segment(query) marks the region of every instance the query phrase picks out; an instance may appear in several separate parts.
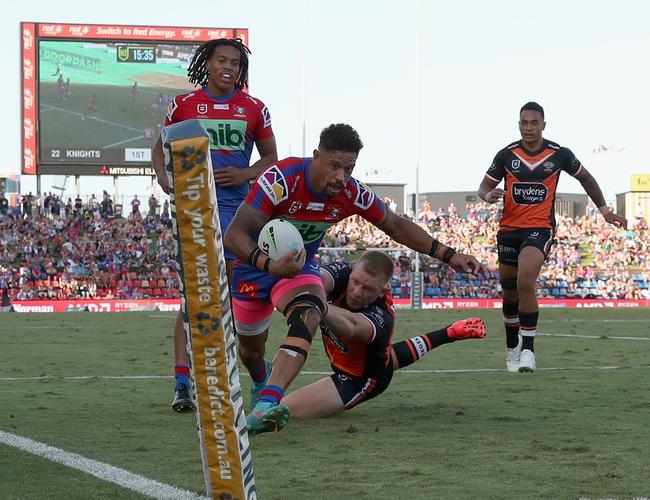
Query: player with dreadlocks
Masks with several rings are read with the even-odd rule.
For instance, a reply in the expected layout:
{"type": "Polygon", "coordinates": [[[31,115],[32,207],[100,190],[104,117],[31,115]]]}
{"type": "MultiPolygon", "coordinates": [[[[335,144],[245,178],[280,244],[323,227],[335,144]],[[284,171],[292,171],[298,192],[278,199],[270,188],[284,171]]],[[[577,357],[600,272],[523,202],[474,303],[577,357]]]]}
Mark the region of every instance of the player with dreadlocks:
{"type": "MultiPolygon", "coordinates": [[[[177,96],[167,110],[165,126],[191,119],[199,119],[205,127],[210,137],[210,151],[217,193],[221,229],[224,234],[249,189],[249,182],[278,159],[275,139],[271,126],[270,114],[263,102],[251,96],[244,90],[248,84],[248,49],[239,38],[231,39],[221,38],[208,41],[199,46],[188,69],[188,81],[202,88],[195,91],[177,96]],[[251,166],[250,160],[254,144],[261,158],[251,166]]],[[[178,412],[191,411],[195,409],[189,390],[189,357],[186,349],[182,318],[179,312],[175,326],[175,396],[171,407],[178,412]]],[[[244,339],[240,344],[240,355],[253,380],[253,390],[259,390],[264,386],[270,370],[270,364],[249,361],[258,359],[257,353],[251,353],[244,339]]],[[[153,149],[153,164],[160,187],[167,193],[169,188],[164,165],[164,155],[160,137],[153,149]]],[[[232,253],[226,251],[227,276],[230,282],[235,257],[232,253]]]]}

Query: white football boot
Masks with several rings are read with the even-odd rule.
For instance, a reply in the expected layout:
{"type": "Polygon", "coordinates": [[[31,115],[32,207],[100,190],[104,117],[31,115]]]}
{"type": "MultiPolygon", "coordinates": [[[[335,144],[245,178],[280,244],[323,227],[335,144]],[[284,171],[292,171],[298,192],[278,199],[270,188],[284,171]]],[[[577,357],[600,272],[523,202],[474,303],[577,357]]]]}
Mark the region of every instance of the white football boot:
{"type": "Polygon", "coordinates": [[[519,367],[518,371],[523,373],[524,372],[534,372],[536,368],[536,361],[534,352],[528,349],[521,350],[520,358],[519,367]]]}
{"type": "Polygon", "coordinates": [[[508,372],[518,372],[520,367],[520,358],[522,350],[522,346],[523,340],[521,335],[517,338],[519,339],[518,344],[515,348],[506,348],[506,367],[508,372]]]}

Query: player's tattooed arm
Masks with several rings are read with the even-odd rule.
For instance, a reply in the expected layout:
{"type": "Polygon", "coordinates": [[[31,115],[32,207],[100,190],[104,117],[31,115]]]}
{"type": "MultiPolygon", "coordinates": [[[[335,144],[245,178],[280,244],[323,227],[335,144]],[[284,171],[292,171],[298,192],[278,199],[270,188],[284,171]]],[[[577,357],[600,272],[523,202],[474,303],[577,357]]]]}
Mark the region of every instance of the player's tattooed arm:
{"type": "Polygon", "coordinates": [[[469,273],[473,275],[486,274],[488,270],[475,257],[458,252],[454,249],[436,240],[418,225],[407,219],[398,216],[389,209],[387,209],[387,215],[383,222],[377,226],[394,240],[420,253],[434,257],[444,262],[457,271],[469,273]]]}
{"type": "Polygon", "coordinates": [[[224,236],[224,244],[226,248],[233,253],[240,259],[247,261],[249,256],[253,250],[259,248],[252,236],[259,232],[270,218],[246,203],[242,203],[236,213],[224,236]]]}
{"type": "MultiPolygon", "coordinates": [[[[432,247],[432,237],[423,229],[418,225],[411,221],[396,214],[387,207],[386,210],[386,218],[376,226],[397,242],[425,255],[429,253],[432,247]]],[[[436,257],[441,259],[446,247],[440,243],[436,257]]]]}
{"type": "Polygon", "coordinates": [[[587,169],[582,165],[574,177],[580,182],[587,194],[597,207],[607,222],[616,226],[627,229],[627,222],[626,218],[616,214],[613,211],[606,203],[604,196],[597,182],[587,169]]]}
{"type": "Polygon", "coordinates": [[[306,254],[305,250],[300,251],[294,250],[276,260],[270,259],[266,254],[260,253],[258,245],[252,236],[259,233],[269,219],[269,217],[245,203],[242,203],[226,232],[224,238],[224,246],[239,258],[247,262],[260,270],[277,277],[291,278],[295,277],[305,264],[306,254]]]}

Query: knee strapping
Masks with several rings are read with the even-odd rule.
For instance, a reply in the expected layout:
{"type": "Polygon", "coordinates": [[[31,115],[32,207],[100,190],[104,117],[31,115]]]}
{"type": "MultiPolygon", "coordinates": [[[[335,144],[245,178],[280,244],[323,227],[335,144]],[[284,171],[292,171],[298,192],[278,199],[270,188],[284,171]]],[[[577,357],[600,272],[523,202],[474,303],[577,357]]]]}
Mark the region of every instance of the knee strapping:
{"type": "Polygon", "coordinates": [[[500,282],[503,290],[517,291],[517,278],[502,278],[504,279],[500,279],[500,282]]]}
{"type": "Polygon", "coordinates": [[[280,350],[285,351],[289,356],[294,357],[298,354],[302,355],[305,359],[306,359],[308,355],[307,351],[299,347],[287,344],[282,344],[279,349],[280,350]]]}
{"type": "Polygon", "coordinates": [[[325,306],[323,302],[319,297],[308,292],[306,292],[296,296],[288,303],[283,312],[286,315],[288,311],[295,307],[300,306],[307,308],[312,308],[314,307],[319,310],[321,316],[325,310],[325,306]]]}
{"type": "Polygon", "coordinates": [[[303,318],[307,316],[304,314],[311,310],[315,310],[314,306],[305,306],[301,305],[299,306],[295,306],[287,319],[287,323],[289,327],[287,337],[301,338],[311,344],[313,338],[303,318]]]}
{"type": "Polygon", "coordinates": [[[308,312],[313,310],[318,312],[319,316],[322,316],[325,307],[323,302],[318,296],[308,293],[304,293],[296,297],[289,302],[284,310],[285,315],[289,312],[287,319],[287,323],[289,327],[287,337],[301,338],[311,344],[312,340],[312,334],[309,330],[305,322],[308,312]]]}

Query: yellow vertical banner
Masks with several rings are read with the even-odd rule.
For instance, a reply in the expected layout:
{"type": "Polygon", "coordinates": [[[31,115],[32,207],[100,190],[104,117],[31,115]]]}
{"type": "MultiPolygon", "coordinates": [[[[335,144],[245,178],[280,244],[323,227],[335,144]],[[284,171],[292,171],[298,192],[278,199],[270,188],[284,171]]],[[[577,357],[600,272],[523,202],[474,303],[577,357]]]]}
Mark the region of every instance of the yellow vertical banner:
{"type": "Polygon", "coordinates": [[[650,174],[631,174],[631,192],[650,192],[650,174]]]}
{"type": "Polygon", "coordinates": [[[237,500],[257,499],[251,453],[246,427],[240,383],[222,237],[218,216],[218,207],[210,157],[208,133],[198,120],[189,120],[163,128],[162,136],[165,162],[170,188],[173,229],[176,242],[182,295],[181,304],[184,320],[197,413],[198,430],[207,492],[213,498],[237,500]]]}

